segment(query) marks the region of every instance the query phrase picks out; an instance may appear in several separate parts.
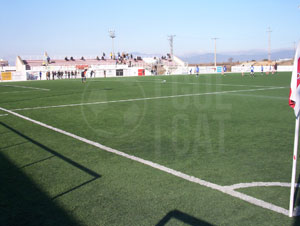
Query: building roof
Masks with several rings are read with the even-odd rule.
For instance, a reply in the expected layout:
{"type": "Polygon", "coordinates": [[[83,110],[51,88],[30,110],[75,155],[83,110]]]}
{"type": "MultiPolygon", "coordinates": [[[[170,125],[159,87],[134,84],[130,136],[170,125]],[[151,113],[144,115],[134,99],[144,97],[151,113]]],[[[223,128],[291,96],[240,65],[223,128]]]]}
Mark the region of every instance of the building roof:
{"type": "MultiPolygon", "coordinates": [[[[102,60],[92,59],[83,59],[85,60],[77,59],[72,60],[68,59],[69,60],[61,59],[51,59],[49,64],[47,65],[50,66],[59,66],[74,67],[82,65],[90,66],[111,65],[116,65],[117,60],[109,59],[102,60]]],[[[117,63],[120,65],[129,65],[134,66],[145,67],[149,65],[146,62],[141,59],[128,59],[123,61],[123,63],[119,62],[117,63]]],[[[45,60],[22,60],[23,64],[31,68],[32,67],[36,67],[45,66],[45,60]]]]}
{"type": "MultiPolygon", "coordinates": [[[[69,60],[67,61],[63,59],[51,59],[49,64],[47,65],[56,66],[67,66],[86,65],[112,65],[116,64],[116,60],[109,59],[103,60],[89,59],[83,60],[79,59],[69,60]]],[[[45,62],[44,60],[23,60],[23,61],[25,65],[34,66],[42,66],[46,63],[45,62]]],[[[142,62],[146,63],[142,60],[135,60],[137,61],[131,60],[126,60],[125,62],[127,63],[130,61],[133,63],[136,62],[142,62]]]]}
{"type": "Polygon", "coordinates": [[[8,61],[0,59],[0,66],[8,66],[9,65],[8,61]]]}

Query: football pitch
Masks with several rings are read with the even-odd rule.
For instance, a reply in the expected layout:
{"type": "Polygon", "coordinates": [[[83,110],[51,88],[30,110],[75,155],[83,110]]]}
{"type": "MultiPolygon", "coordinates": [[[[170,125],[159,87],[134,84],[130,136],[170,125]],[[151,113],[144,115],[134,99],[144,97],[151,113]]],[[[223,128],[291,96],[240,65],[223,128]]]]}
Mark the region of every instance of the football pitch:
{"type": "MultiPolygon", "coordinates": [[[[291,73],[282,73],[262,76],[259,72],[253,78],[246,74],[243,78],[240,74],[214,75],[201,75],[197,78],[192,75],[135,77],[121,78],[92,78],[83,83],[79,80],[32,81],[8,83],[0,82],[0,225],[127,225],[276,225],[293,226],[300,225],[300,217],[289,218],[288,214],[295,118],[293,110],[288,106],[291,73]]],[[[295,206],[300,206],[300,196],[297,188],[295,206]]],[[[300,183],[300,167],[297,167],[296,181],[300,183]]]]}

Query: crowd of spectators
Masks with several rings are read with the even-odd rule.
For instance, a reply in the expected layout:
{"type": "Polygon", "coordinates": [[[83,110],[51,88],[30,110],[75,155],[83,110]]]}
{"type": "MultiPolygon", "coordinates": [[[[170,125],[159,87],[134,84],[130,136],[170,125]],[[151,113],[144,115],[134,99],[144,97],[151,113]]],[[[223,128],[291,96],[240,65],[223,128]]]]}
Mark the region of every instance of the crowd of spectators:
{"type": "Polygon", "coordinates": [[[54,78],[61,79],[66,79],[77,78],[77,75],[79,75],[79,71],[50,71],[52,72],[48,71],[46,73],[46,78],[47,80],[51,80],[51,76],[53,81],[54,80],[56,79],[54,78]]]}

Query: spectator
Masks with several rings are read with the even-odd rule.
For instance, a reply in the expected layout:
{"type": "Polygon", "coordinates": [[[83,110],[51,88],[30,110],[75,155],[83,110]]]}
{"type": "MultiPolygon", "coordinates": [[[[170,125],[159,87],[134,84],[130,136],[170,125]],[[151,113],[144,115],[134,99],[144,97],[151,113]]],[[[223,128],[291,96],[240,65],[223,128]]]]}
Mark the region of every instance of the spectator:
{"type": "Polygon", "coordinates": [[[276,75],[277,73],[277,71],[278,67],[277,62],[275,62],[274,68],[276,75]]]}
{"type": "Polygon", "coordinates": [[[92,78],[94,73],[94,71],[92,69],[90,72],[90,78],[92,78]]]}
{"type": "Polygon", "coordinates": [[[50,80],[50,72],[48,70],[46,73],[46,80],[50,80]]]}
{"type": "Polygon", "coordinates": [[[242,74],[242,78],[244,75],[244,65],[242,65],[242,70],[241,68],[242,74]]]}
{"type": "Polygon", "coordinates": [[[85,83],[86,81],[86,75],[87,69],[83,70],[81,73],[82,83],[85,83]]]}

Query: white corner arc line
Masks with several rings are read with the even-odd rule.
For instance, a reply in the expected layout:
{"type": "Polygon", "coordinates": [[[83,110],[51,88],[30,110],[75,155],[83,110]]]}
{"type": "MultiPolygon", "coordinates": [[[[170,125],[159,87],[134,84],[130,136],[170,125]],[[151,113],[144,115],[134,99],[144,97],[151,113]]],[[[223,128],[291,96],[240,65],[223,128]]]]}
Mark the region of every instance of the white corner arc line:
{"type": "Polygon", "coordinates": [[[186,174],[181,172],[147,160],[131,155],[125,153],[98,143],[57,128],[51,126],[41,122],[22,115],[7,109],[0,107],[0,111],[1,110],[10,114],[46,128],[73,138],[101,149],[108,152],[121,156],[126,158],[146,165],[159,170],[178,177],[191,182],[219,191],[232,196],[261,207],[267,209],[283,214],[288,216],[288,210],[270,203],[255,198],[233,190],[229,187],[218,185],[186,174]]]}
{"type": "Polygon", "coordinates": [[[223,187],[224,191],[221,191],[227,194],[245,201],[260,207],[271,210],[275,212],[280,213],[284,215],[288,216],[289,212],[288,210],[283,208],[267,202],[250,196],[234,190],[228,189],[227,189],[223,187]]]}
{"type": "Polygon", "coordinates": [[[149,97],[143,98],[128,99],[107,101],[95,102],[84,103],[72,104],[61,105],[51,106],[33,107],[29,108],[11,109],[11,111],[18,111],[31,110],[44,109],[53,108],[72,107],[77,106],[94,105],[101,104],[116,103],[127,102],[140,101],[153,100],[162,99],[175,98],[184,97],[195,96],[210,95],[214,95],[232,93],[245,92],[262,91],[266,90],[281,89],[285,87],[270,87],[272,88],[267,88],[240,90],[223,91],[215,92],[200,93],[192,94],[183,94],[168,96],[149,97]]]}
{"type": "Polygon", "coordinates": [[[35,87],[24,86],[12,85],[3,85],[1,84],[0,86],[12,87],[21,88],[33,89],[37,90],[50,91],[50,89],[41,88],[35,87]]]}
{"type": "MultiPolygon", "coordinates": [[[[291,185],[290,183],[274,182],[254,182],[250,183],[241,183],[228,186],[224,186],[224,188],[227,188],[233,190],[245,188],[254,187],[269,187],[273,186],[280,187],[290,187],[291,185]]],[[[300,187],[300,184],[296,184],[297,187],[300,187]]]]}

